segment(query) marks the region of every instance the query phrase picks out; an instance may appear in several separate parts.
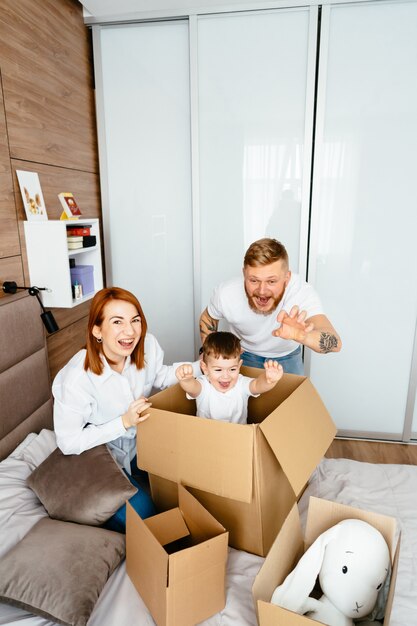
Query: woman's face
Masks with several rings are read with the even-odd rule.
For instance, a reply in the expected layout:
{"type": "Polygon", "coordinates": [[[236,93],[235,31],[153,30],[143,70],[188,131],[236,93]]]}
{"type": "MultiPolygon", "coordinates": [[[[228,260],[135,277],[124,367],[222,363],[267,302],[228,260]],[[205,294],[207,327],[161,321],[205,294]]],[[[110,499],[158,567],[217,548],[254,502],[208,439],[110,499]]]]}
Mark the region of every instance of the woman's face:
{"type": "Polygon", "coordinates": [[[107,358],[116,363],[115,369],[121,371],[126,358],[131,354],[138,343],[140,339],[142,330],[141,319],[136,307],[131,303],[121,300],[110,300],[105,306],[103,312],[104,317],[101,326],[93,326],[93,334],[96,339],[101,339],[104,354],[107,358]]]}

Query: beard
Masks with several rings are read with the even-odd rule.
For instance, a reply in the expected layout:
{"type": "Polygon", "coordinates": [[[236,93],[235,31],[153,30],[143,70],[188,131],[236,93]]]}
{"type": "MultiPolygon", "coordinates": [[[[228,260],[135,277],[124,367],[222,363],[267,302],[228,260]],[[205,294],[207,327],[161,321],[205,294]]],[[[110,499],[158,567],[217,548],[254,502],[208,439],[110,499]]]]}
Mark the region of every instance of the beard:
{"type": "Polygon", "coordinates": [[[264,310],[258,309],[253,299],[260,296],[256,292],[251,296],[248,292],[244,284],[246,296],[248,300],[248,304],[251,310],[257,314],[267,316],[271,314],[275,311],[282,299],[284,294],[284,291],[278,296],[274,298],[271,298],[272,302],[269,307],[268,310],[264,310]]]}

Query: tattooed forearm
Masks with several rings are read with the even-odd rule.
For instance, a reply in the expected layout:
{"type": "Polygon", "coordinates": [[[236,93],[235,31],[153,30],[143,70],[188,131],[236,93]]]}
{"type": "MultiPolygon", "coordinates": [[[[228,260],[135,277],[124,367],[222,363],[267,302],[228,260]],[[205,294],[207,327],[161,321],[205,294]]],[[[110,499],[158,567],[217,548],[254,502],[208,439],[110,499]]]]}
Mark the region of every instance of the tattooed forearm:
{"type": "Polygon", "coordinates": [[[202,314],[200,318],[200,332],[201,336],[205,338],[205,337],[213,332],[217,331],[218,327],[219,321],[211,317],[208,313],[206,309],[202,314]]]}
{"type": "Polygon", "coordinates": [[[320,352],[324,353],[328,353],[333,351],[338,346],[338,342],[337,338],[333,334],[326,332],[320,332],[319,344],[320,352]]]}

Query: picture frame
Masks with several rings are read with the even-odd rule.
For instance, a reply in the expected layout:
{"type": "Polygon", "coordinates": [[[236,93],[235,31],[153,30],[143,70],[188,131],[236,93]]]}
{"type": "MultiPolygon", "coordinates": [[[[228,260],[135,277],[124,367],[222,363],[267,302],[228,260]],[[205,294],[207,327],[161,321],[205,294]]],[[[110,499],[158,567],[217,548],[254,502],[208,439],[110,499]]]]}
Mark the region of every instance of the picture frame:
{"type": "Polygon", "coordinates": [[[16,174],[18,179],[27,221],[44,221],[48,219],[47,213],[42,191],[38,174],[30,171],[16,170],[16,174]]]}

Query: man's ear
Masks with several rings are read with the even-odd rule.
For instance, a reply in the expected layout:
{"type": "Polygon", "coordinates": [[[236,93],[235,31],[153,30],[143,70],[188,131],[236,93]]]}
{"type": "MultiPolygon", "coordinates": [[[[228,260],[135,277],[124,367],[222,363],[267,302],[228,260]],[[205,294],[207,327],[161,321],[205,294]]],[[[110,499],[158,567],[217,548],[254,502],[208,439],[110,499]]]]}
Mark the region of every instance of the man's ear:
{"type": "Polygon", "coordinates": [[[289,269],[286,275],[285,282],[285,287],[287,287],[289,282],[291,278],[291,272],[289,269]]]}

